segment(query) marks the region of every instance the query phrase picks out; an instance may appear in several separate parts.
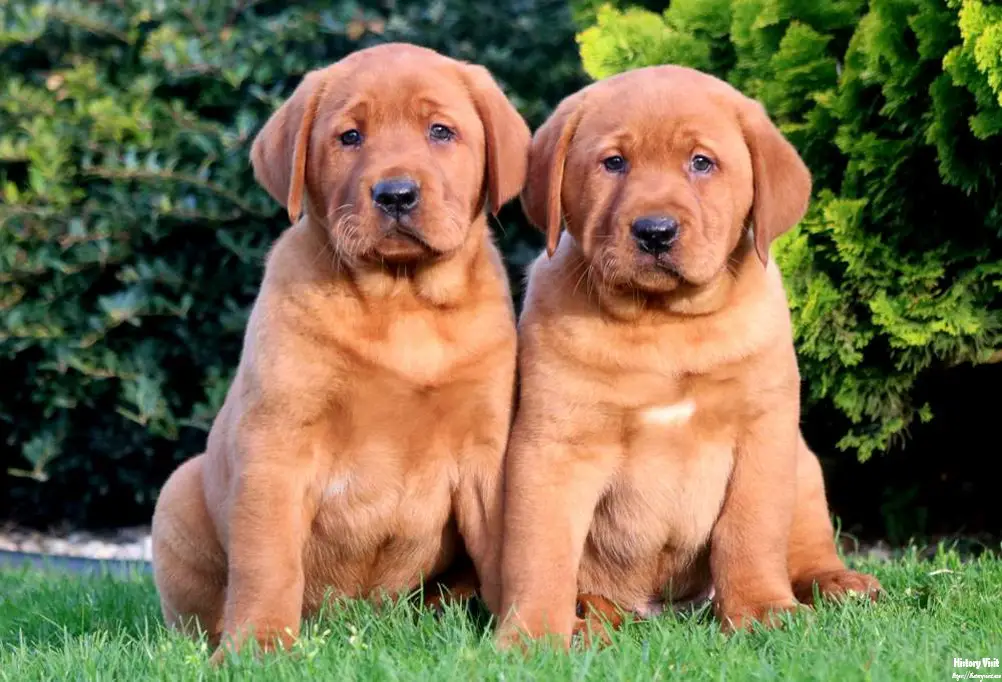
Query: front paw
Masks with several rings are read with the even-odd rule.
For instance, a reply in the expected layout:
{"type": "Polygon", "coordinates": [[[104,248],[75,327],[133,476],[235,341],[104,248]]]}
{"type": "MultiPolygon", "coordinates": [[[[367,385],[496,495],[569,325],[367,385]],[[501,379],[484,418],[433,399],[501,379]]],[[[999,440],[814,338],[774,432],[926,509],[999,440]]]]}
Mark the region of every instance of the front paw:
{"type": "Polygon", "coordinates": [[[495,634],[494,640],[496,648],[502,651],[514,649],[520,649],[523,653],[527,650],[529,637],[527,633],[521,628],[510,622],[503,623],[495,634]]]}
{"type": "Polygon", "coordinates": [[[254,646],[254,652],[256,657],[275,651],[286,651],[292,648],[296,638],[292,628],[286,628],[282,632],[272,629],[273,634],[262,636],[254,636],[246,632],[235,636],[224,634],[221,641],[209,659],[210,666],[218,666],[226,662],[231,655],[236,655],[242,650],[249,646],[254,646]]]}
{"type": "Polygon", "coordinates": [[[229,652],[224,646],[219,645],[209,659],[209,664],[214,667],[217,667],[221,665],[225,662],[229,652]]]}
{"type": "Polygon", "coordinates": [[[571,646],[571,632],[563,633],[557,633],[540,625],[536,624],[517,621],[513,618],[509,618],[502,623],[494,637],[496,647],[500,650],[520,649],[523,653],[527,652],[534,641],[543,641],[567,649],[571,646]]]}
{"type": "Polygon", "coordinates": [[[860,597],[876,602],[883,589],[878,580],[872,576],[854,571],[843,569],[823,573],[803,579],[793,585],[794,593],[798,600],[806,604],[815,604],[814,590],[816,585],[818,594],[823,599],[830,599],[836,601],[841,601],[850,597],[860,597]]]}
{"type": "Polygon", "coordinates": [[[717,606],[715,610],[723,632],[729,634],[739,631],[746,631],[752,629],[756,625],[767,628],[775,628],[783,625],[783,614],[800,612],[806,608],[794,600],[783,599],[756,604],[743,604],[735,606],[725,607],[717,606]]]}

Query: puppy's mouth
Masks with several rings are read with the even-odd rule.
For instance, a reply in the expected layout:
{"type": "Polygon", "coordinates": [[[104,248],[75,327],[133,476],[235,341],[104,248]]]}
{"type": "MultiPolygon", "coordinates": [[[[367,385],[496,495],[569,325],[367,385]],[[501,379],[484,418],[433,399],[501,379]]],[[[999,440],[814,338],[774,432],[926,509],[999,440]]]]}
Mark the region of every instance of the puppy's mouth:
{"type": "Polygon", "coordinates": [[[383,260],[395,263],[402,263],[435,259],[442,256],[443,252],[431,244],[416,226],[409,215],[390,220],[384,227],[383,235],[377,244],[375,250],[383,260]]]}
{"type": "Polygon", "coordinates": [[[637,258],[638,265],[644,269],[652,269],[658,272],[676,279],[685,280],[670,251],[656,254],[649,253],[644,251],[639,251],[637,258]]]}
{"type": "Polygon", "coordinates": [[[654,295],[668,293],[687,284],[687,280],[677,261],[676,255],[670,251],[654,254],[639,250],[634,259],[634,265],[629,287],[644,293],[654,295]]]}

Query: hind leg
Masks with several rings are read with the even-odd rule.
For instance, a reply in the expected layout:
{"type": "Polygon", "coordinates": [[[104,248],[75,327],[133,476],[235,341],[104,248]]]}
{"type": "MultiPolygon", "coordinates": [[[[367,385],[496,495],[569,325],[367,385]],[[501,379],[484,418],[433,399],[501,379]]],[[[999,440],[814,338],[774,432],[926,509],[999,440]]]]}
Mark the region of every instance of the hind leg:
{"type": "Polygon", "coordinates": [[[834,530],[830,519],[821,468],[817,458],[801,437],[797,465],[797,498],[789,545],[789,568],[794,594],[799,601],[813,605],[815,585],[821,598],[839,599],[849,593],[859,593],[875,600],[882,587],[874,577],[847,569],[837,553],[834,540],[834,530]]]}
{"type": "Polygon", "coordinates": [[[578,636],[585,647],[590,647],[596,644],[600,646],[606,646],[612,643],[611,633],[620,629],[632,616],[613,602],[597,594],[578,594],[576,605],[576,617],[572,635],[578,636]]]}
{"type": "Polygon", "coordinates": [[[205,501],[202,478],[204,455],[199,455],[181,464],[170,476],[162,489],[155,508],[152,524],[152,545],[154,577],[165,622],[169,627],[195,637],[200,631],[206,634],[212,647],[218,646],[221,631],[226,581],[226,561],[224,552],[218,541],[205,501]]]}
{"type": "Polygon", "coordinates": [[[446,604],[471,600],[479,596],[479,579],[473,563],[467,554],[464,552],[455,558],[450,566],[429,585],[423,600],[424,606],[436,611],[441,611],[446,604]]]}

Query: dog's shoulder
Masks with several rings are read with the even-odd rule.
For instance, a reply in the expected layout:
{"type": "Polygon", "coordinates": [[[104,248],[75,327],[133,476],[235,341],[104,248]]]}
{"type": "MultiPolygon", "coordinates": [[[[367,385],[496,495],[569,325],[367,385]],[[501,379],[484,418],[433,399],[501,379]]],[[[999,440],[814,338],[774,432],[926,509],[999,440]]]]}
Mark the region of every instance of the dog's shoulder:
{"type": "Polygon", "coordinates": [[[734,290],[728,304],[714,314],[676,326],[679,334],[678,345],[684,349],[682,354],[689,357],[690,373],[712,372],[716,367],[739,368],[756,375],[761,367],[770,367],[769,373],[776,375],[780,366],[795,373],[796,365],[791,318],[780,272],[772,259],[764,269],[757,260],[749,259],[734,285],[734,290]]]}
{"type": "Polygon", "coordinates": [[[529,347],[563,342],[567,342],[566,336],[588,335],[588,327],[598,320],[599,312],[588,299],[587,264],[576,251],[562,243],[551,257],[544,252],[535,258],[527,268],[522,309],[519,319],[519,342],[529,347]]]}
{"type": "Polygon", "coordinates": [[[282,232],[269,249],[265,259],[262,291],[268,291],[285,293],[290,290],[300,290],[304,287],[328,278],[334,263],[334,256],[330,246],[316,230],[310,228],[307,218],[282,232]]]}
{"type": "Polygon", "coordinates": [[[248,317],[239,369],[245,378],[246,388],[262,392],[304,396],[325,393],[318,388],[331,382],[341,363],[338,359],[340,348],[329,333],[332,324],[345,315],[349,299],[332,295],[330,256],[303,222],[282,233],[268,252],[262,282],[248,317]]]}

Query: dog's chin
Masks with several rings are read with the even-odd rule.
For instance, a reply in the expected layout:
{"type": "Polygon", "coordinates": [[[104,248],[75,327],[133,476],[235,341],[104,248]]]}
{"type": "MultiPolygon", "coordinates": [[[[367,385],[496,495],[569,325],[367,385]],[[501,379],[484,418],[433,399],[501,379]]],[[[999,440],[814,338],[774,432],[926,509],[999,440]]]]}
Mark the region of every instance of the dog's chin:
{"type": "Polygon", "coordinates": [[[672,258],[670,254],[664,254],[657,256],[643,252],[638,252],[635,256],[627,280],[624,284],[626,288],[649,295],[662,295],[671,293],[688,283],[680,267],[672,258]]]}
{"type": "Polygon", "coordinates": [[[369,259],[393,266],[415,265],[443,259],[456,250],[459,245],[443,243],[432,235],[428,235],[419,222],[405,216],[399,220],[385,219],[378,227],[377,237],[369,250],[369,259]]]}
{"type": "Polygon", "coordinates": [[[421,240],[408,234],[396,233],[390,233],[379,240],[372,249],[372,258],[391,265],[403,265],[419,263],[439,257],[440,253],[421,240]]]}
{"type": "Polygon", "coordinates": [[[684,280],[679,276],[663,272],[653,272],[645,271],[636,274],[629,283],[629,288],[647,295],[656,296],[669,294],[675,291],[685,284],[684,280]]]}

